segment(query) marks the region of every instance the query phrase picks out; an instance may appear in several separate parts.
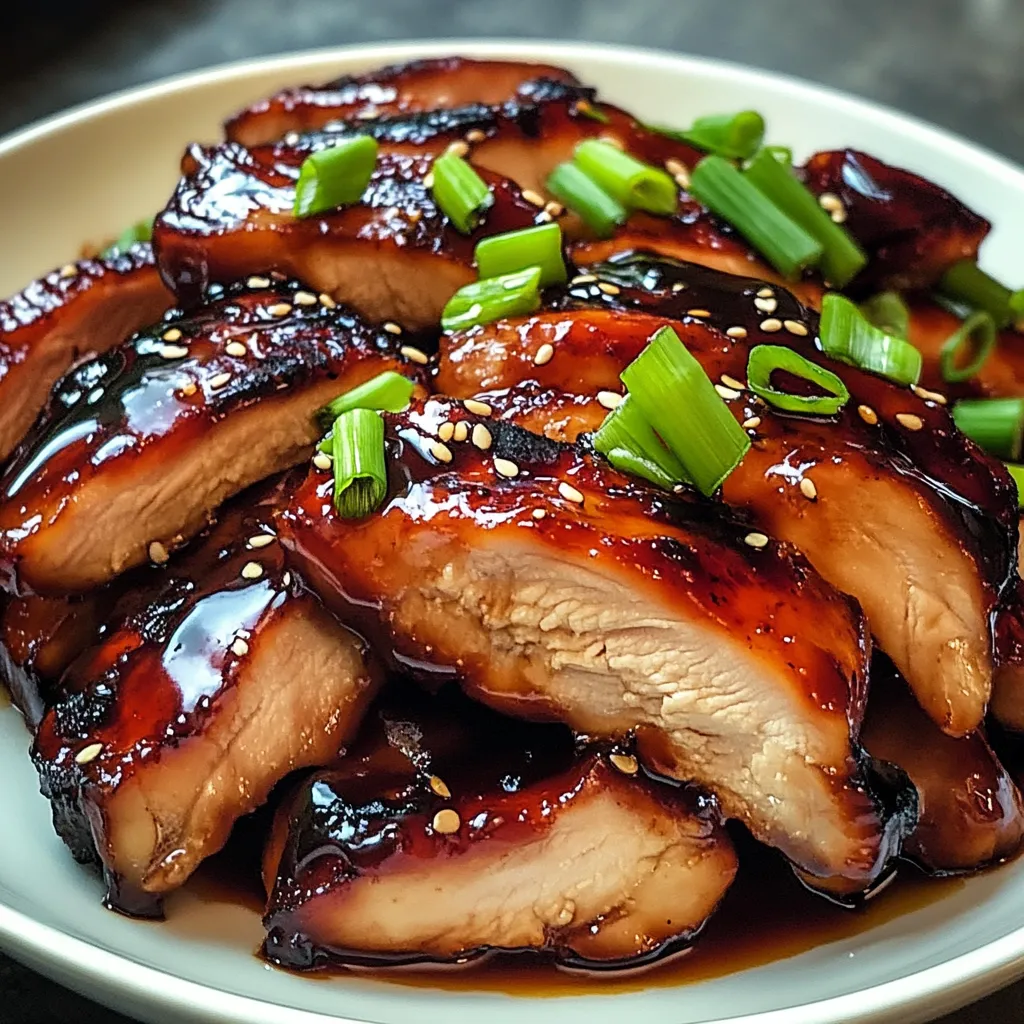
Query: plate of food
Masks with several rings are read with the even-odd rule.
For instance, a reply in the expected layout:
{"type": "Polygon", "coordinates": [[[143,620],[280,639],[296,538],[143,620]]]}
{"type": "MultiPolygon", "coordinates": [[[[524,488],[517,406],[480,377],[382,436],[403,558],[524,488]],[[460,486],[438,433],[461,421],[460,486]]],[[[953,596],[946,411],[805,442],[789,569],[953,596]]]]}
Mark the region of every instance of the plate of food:
{"type": "Polygon", "coordinates": [[[4,239],[0,311],[0,668],[11,699],[0,711],[0,751],[10,823],[0,842],[0,944],[14,957],[95,999],[147,1021],[441,1022],[651,1019],[665,1024],[925,1021],[1024,974],[1024,887],[1016,854],[1023,838],[1024,610],[1016,563],[1024,384],[1017,246],[1024,229],[1024,172],[924,123],[807,84],[714,62],[604,46],[440,42],[345,49],[257,61],[171,80],[76,110],[0,142],[4,239]]]}

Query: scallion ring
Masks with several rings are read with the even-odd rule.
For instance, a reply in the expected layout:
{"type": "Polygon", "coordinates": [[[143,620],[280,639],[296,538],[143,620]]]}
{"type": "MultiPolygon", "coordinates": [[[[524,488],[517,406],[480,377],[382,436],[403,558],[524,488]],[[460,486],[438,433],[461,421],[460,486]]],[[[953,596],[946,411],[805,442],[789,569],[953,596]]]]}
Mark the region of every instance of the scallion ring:
{"type": "Polygon", "coordinates": [[[492,278],[534,267],[541,268],[540,288],[566,282],[567,274],[562,251],[562,232],[558,223],[549,223],[488,237],[477,243],[474,254],[480,278],[492,278]]]}
{"type": "Polygon", "coordinates": [[[753,155],[761,145],[765,131],[764,117],[756,111],[746,110],[734,114],[710,115],[697,118],[689,129],[681,130],[655,127],[651,129],[670,138],[685,142],[707,152],[731,159],[746,159],[753,155]]]}
{"type": "Polygon", "coordinates": [[[595,236],[602,239],[610,237],[618,226],[625,222],[629,212],[624,206],[604,191],[600,186],[575,164],[566,162],[556,167],[546,182],[547,190],[569,209],[578,215],[595,236]]]}
{"type": "Polygon", "coordinates": [[[606,193],[627,209],[640,209],[658,215],[668,215],[674,213],[678,204],[678,188],[672,177],[663,170],[644,163],[609,143],[596,139],[588,139],[579,144],[574,152],[574,163],[606,193]]]}
{"type": "Polygon", "coordinates": [[[909,311],[899,292],[887,291],[875,295],[860,304],[860,312],[869,322],[886,333],[905,339],[909,336],[910,316],[909,311]]]}
{"type": "Polygon", "coordinates": [[[387,489],[387,473],[386,469],[383,419],[377,411],[363,408],[356,408],[343,413],[335,420],[332,430],[332,446],[334,485],[334,505],[342,518],[362,518],[374,512],[383,502],[387,489]]]}
{"type": "Polygon", "coordinates": [[[658,436],[640,410],[635,398],[628,394],[617,408],[609,414],[593,437],[593,443],[596,450],[605,456],[612,465],[624,472],[641,477],[667,490],[689,479],[681,463],[658,436]]]}
{"type": "Polygon", "coordinates": [[[431,170],[433,176],[432,193],[434,200],[445,215],[461,234],[470,234],[478,227],[484,214],[493,204],[494,198],[489,187],[477,172],[465,159],[453,152],[446,152],[434,160],[431,170]]]}
{"type": "Polygon", "coordinates": [[[749,353],[747,371],[748,385],[752,391],[771,405],[784,411],[820,415],[832,415],[840,411],[850,399],[846,385],[837,375],[805,358],[793,350],[782,346],[763,344],[754,347],[749,353]],[[805,396],[784,391],[774,386],[771,378],[774,371],[784,371],[799,377],[828,392],[825,396],[805,396]]]}
{"type": "Polygon", "coordinates": [[[997,341],[996,325],[991,315],[984,311],[977,311],[968,316],[943,345],[940,352],[940,373],[947,383],[960,383],[977,375],[994,351],[997,341]]]}
{"type": "Polygon", "coordinates": [[[378,149],[378,142],[370,136],[362,135],[341,140],[332,146],[314,152],[303,161],[297,182],[293,211],[296,218],[304,218],[358,202],[366,189],[376,164],[378,149]]]}
{"type": "Polygon", "coordinates": [[[1022,436],[1024,432],[1024,398],[997,398],[993,399],[973,399],[961,400],[953,406],[952,415],[957,427],[987,452],[997,458],[1015,462],[1020,460],[1022,452],[1022,436]]]}

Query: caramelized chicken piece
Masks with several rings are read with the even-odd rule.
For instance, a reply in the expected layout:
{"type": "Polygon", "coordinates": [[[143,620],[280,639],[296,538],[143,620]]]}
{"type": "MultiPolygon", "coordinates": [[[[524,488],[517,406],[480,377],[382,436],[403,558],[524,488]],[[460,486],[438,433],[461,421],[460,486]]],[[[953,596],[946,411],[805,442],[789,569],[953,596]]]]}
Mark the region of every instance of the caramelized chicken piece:
{"type": "Polygon", "coordinates": [[[996,650],[1000,663],[995,676],[990,711],[1000,726],[1015,732],[1024,732],[1024,582],[1018,576],[1006,597],[996,619],[996,650]]]}
{"type": "Polygon", "coordinates": [[[636,774],[636,760],[629,754],[576,750],[571,733],[561,727],[522,724],[443,694],[435,699],[393,701],[340,770],[314,774],[279,810],[264,862],[268,893],[266,956],[279,965],[307,970],[334,961],[380,966],[429,961],[462,962],[493,950],[538,950],[565,966],[603,969],[641,966],[688,946],[712,913],[736,873],[736,858],[711,800],[636,774]]]}
{"type": "Polygon", "coordinates": [[[150,246],[140,244],[111,259],[89,259],[70,264],[30,284],[22,292],[0,304],[0,464],[10,454],[43,407],[52,384],[82,355],[106,351],[161,315],[173,302],[156,271],[150,246]]]}
{"type": "Polygon", "coordinates": [[[332,762],[357,725],[374,684],[361,641],[334,621],[288,569],[272,523],[276,486],[263,494],[241,496],[201,544],[170,566],[162,589],[142,600],[121,626],[73,664],[62,682],[63,693],[43,719],[32,751],[44,794],[51,798],[55,828],[80,861],[99,861],[106,877],[108,906],[133,915],[158,916],[160,896],[181,885],[201,861],[223,845],[235,820],[263,803],[274,784],[293,770],[332,762]]]}
{"type": "Polygon", "coordinates": [[[576,84],[575,76],[563,69],[543,64],[448,57],[422,59],[385,67],[360,75],[347,75],[319,87],[307,86],[288,88],[243,110],[224,125],[228,139],[250,146],[274,142],[289,133],[306,133],[318,130],[334,121],[370,120],[383,116],[417,111],[447,109],[471,104],[494,105],[519,96],[527,96],[538,87],[538,80],[576,84]]]}
{"type": "Polygon", "coordinates": [[[314,413],[327,401],[386,369],[415,376],[421,366],[402,355],[403,339],[366,326],[328,299],[329,307],[296,285],[267,286],[267,279],[250,278],[247,286],[231,287],[193,315],[175,317],[105,355],[81,364],[58,385],[47,411],[0,481],[0,581],[20,591],[67,593],[92,587],[146,560],[165,561],[168,551],[199,531],[220,503],[249,485],[305,459],[320,433],[314,413]]]}
{"type": "Polygon", "coordinates": [[[459,404],[438,398],[390,420],[391,487],[384,511],[361,521],[342,520],[332,509],[330,473],[313,472],[282,517],[282,538],[324,601],[399,665],[459,676],[468,692],[501,711],[528,718],[557,719],[590,736],[620,737],[636,729],[644,761],[665,774],[707,787],[762,840],[780,847],[820,886],[856,891],[874,882],[897,847],[904,817],[886,812],[872,788],[877,780],[859,764],[850,743],[860,724],[869,641],[856,605],[830,588],[798,555],[730,519],[718,506],[655,493],[574,448],[554,444],[507,424],[472,416],[459,404]],[[437,439],[444,421],[463,423],[455,427],[448,447],[437,439]]]}
{"type": "Polygon", "coordinates": [[[749,352],[754,345],[780,341],[768,314],[783,331],[785,343],[814,359],[817,318],[779,288],[698,267],[630,257],[594,270],[603,280],[571,287],[567,312],[542,314],[521,321],[493,323],[443,340],[437,385],[454,397],[484,397],[502,416],[559,440],[573,440],[582,432],[598,428],[608,411],[596,398],[602,391],[621,392],[619,375],[667,320],[645,313],[621,311],[633,307],[679,318],[673,327],[715,383],[722,382],[727,403],[757,442],[722,487],[725,501],[752,514],[764,532],[796,544],[828,581],[860,600],[876,637],[909,678],[922,705],[945,731],[962,736],[979,726],[989,697],[992,673],[990,620],[1013,564],[1015,496],[1004,469],[956,431],[944,408],[888,381],[841,364],[828,364],[849,386],[852,400],[836,418],[782,414],[743,389],[749,352]],[[536,355],[544,343],[553,347],[553,358],[537,366],[536,355]],[[600,283],[613,283],[613,295],[601,290],[600,283]]]}

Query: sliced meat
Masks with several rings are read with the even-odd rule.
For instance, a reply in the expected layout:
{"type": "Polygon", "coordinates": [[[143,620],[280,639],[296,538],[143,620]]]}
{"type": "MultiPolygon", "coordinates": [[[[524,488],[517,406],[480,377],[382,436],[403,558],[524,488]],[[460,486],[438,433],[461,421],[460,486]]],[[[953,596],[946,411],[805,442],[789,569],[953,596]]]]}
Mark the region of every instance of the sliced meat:
{"type": "Polygon", "coordinates": [[[576,84],[576,77],[564,69],[539,63],[480,60],[458,57],[422,59],[385,67],[359,75],[347,75],[321,86],[290,87],[254,104],[232,117],[224,126],[228,139],[250,146],[273,142],[290,133],[306,133],[320,129],[329,123],[353,119],[370,120],[385,115],[458,107],[473,103],[491,105],[530,94],[545,82],[576,84]]]}
{"type": "Polygon", "coordinates": [[[994,680],[991,708],[992,715],[1001,726],[1015,732],[1024,732],[1024,582],[1019,577],[1014,583],[997,615],[996,626],[996,651],[999,663],[994,680]]]}
{"type": "Polygon", "coordinates": [[[818,318],[779,288],[698,267],[644,258],[628,258],[594,269],[600,279],[570,287],[568,310],[513,322],[501,321],[444,339],[436,384],[455,397],[484,397],[500,415],[559,440],[574,440],[580,432],[598,428],[608,411],[597,399],[602,391],[621,393],[619,375],[670,316],[681,338],[715,383],[725,381],[727,404],[757,442],[725,482],[721,496],[730,504],[751,514],[765,532],[796,544],[826,579],[861,602],[875,637],[908,677],[924,709],[949,733],[962,736],[979,726],[990,694],[993,667],[991,619],[1014,565],[1016,498],[1004,469],[957,432],[943,406],[928,397],[844,365],[828,363],[849,386],[852,399],[838,417],[804,417],[780,413],[743,388],[748,354],[755,344],[780,342],[780,326],[784,343],[821,362],[813,343],[818,318]],[[555,356],[538,366],[535,357],[543,344],[551,345],[555,356]]]}
{"type": "Polygon", "coordinates": [[[106,878],[108,906],[142,916],[158,915],[160,896],[180,886],[202,860],[223,846],[235,820],[262,804],[273,786],[292,770],[332,762],[355,729],[374,686],[361,641],[338,625],[287,567],[271,524],[276,488],[266,495],[243,496],[200,546],[169,568],[163,589],[142,604],[98,646],[75,662],[62,681],[63,693],[41,722],[32,752],[44,794],[51,798],[55,828],[79,860],[99,862],[106,878]]]}
{"type": "Polygon", "coordinates": [[[81,356],[105,351],[159,317],[173,302],[156,271],[150,245],[140,244],[111,259],[89,259],[69,264],[30,284],[20,293],[0,304],[0,464],[14,449],[46,402],[52,384],[81,356]]]}
{"type": "Polygon", "coordinates": [[[571,733],[558,726],[525,725],[441,696],[422,709],[404,699],[395,711],[382,710],[368,753],[347,758],[340,770],[314,774],[279,811],[264,863],[269,893],[265,955],[278,965],[307,970],[336,961],[377,966],[436,961],[461,963],[491,951],[540,950],[563,966],[603,969],[643,966],[690,945],[734,878],[737,860],[712,802],[694,792],[649,780],[629,753],[577,752],[571,733]]]}
{"type": "Polygon", "coordinates": [[[562,720],[582,734],[619,737],[637,729],[642,757],[663,773],[707,787],[762,840],[778,846],[820,884],[859,890],[876,881],[897,844],[903,817],[885,813],[851,747],[863,704],[868,640],[856,605],[833,590],[796,554],[741,525],[712,503],[694,503],[648,490],[573,448],[554,444],[507,424],[475,417],[450,400],[432,400],[391,421],[391,497],[381,513],[360,521],[341,520],[332,510],[329,473],[313,472],[282,518],[282,537],[325,600],[398,664],[459,676],[468,692],[500,710],[527,718],[562,720]],[[445,420],[465,422],[454,435],[475,440],[438,447],[439,428],[445,420]]]}
{"type": "Polygon", "coordinates": [[[1004,860],[1016,853],[1024,834],[1024,807],[1016,785],[980,731],[960,739],[946,736],[923,714],[900,677],[885,659],[877,659],[872,670],[872,684],[862,737],[865,748],[874,756],[900,765],[917,786],[920,815],[917,827],[906,843],[903,852],[926,868],[938,872],[965,871],[1004,860]]]}
{"type": "MultiPolygon", "coordinates": [[[[62,593],[84,590],[148,559],[163,561],[168,552],[199,531],[220,503],[249,485],[305,459],[320,433],[314,413],[328,400],[386,369],[415,376],[423,367],[402,355],[406,341],[384,330],[371,329],[327,298],[328,306],[297,285],[268,286],[267,278],[251,278],[247,284],[232,287],[191,316],[176,316],[110,352],[78,366],[55,390],[50,406],[0,480],[0,582],[19,591],[62,593]]],[[[417,349],[413,358],[426,362],[417,349]]]]}

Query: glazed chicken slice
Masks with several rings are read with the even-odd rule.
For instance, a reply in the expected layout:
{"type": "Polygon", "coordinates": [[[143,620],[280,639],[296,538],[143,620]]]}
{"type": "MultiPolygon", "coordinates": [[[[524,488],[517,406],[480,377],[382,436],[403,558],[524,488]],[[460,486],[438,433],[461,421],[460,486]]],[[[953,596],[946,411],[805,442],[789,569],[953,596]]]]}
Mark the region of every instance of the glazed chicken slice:
{"type": "Polygon", "coordinates": [[[0,303],[0,464],[10,454],[45,404],[51,386],[82,355],[107,351],[137,330],[159,318],[173,301],[156,271],[149,244],[137,244],[125,253],[109,259],[97,258],[71,263],[30,284],[14,297],[0,303]]]}
{"type": "Polygon", "coordinates": [[[340,770],[315,773],[280,807],[265,858],[265,877],[269,894],[264,952],[273,963],[302,970],[335,962],[380,966],[425,962],[461,963],[491,951],[540,950],[562,966],[603,969],[643,966],[690,945],[736,875],[736,858],[711,800],[638,774],[636,758],[622,752],[579,751],[564,727],[513,722],[468,701],[453,701],[442,695],[424,702],[406,698],[385,709],[340,770]]]}
{"type": "Polygon", "coordinates": [[[458,676],[469,694],[506,713],[534,719],[557,719],[592,737],[622,737],[635,729],[644,762],[677,779],[694,781],[715,793],[727,813],[744,821],[759,838],[782,849],[817,885],[846,891],[866,888],[879,877],[896,846],[906,816],[892,811],[891,794],[856,756],[853,746],[865,694],[868,639],[857,606],[824,583],[797,553],[732,520],[717,506],[654,493],[570,446],[559,446],[507,424],[470,415],[460,404],[438,398],[390,420],[391,490],[384,511],[356,522],[333,513],[330,473],[313,471],[282,517],[282,538],[323,599],[398,665],[458,676]],[[439,440],[443,423],[452,425],[449,445],[439,440]]]}
{"type": "Polygon", "coordinates": [[[324,85],[287,88],[243,110],[225,124],[227,138],[249,147],[281,140],[287,133],[309,133],[336,121],[373,119],[386,115],[457,107],[473,104],[493,105],[521,96],[529,96],[544,81],[576,84],[575,76],[562,68],[536,63],[483,60],[456,57],[422,59],[384,67],[365,74],[344,76],[324,85]]]}
{"type": "Polygon", "coordinates": [[[147,560],[165,561],[169,552],[202,529],[213,511],[235,492],[307,458],[321,432],[314,414],[327,401],[387,369],[416,377],[427,357],[388,331],[369,328],[347,312],[295,285],[268,286],[268,279],[252,278],[219,294],[192,316],[174,316],[110,352],[80,365],[56,387],[48,409],[0,481],[0,583],[19,591],[64,594],[93,587],[147,560]]]}
{"type": "Polygon", "coordinates": [[[375,684],[361,641],[337,624],[287,567],[272,524],[276,486],[261,494],[241,496],[199,546],[169,566],[162,589],[142,599],[121,625],[72,665],[62,682],[63,693],[43,719],[32,751],[43,791],[51,800],[55,828],[79,861],[100,863],[106,880],[108,905],[125,913],[158,917],[161,896],[181,885],[203,859],[222,847],[235,821],[261,804],[278,781],[295,769],[332,762],[355,729],[375,684]]]}

